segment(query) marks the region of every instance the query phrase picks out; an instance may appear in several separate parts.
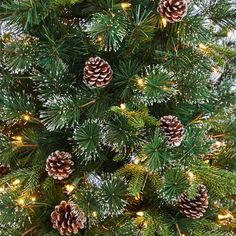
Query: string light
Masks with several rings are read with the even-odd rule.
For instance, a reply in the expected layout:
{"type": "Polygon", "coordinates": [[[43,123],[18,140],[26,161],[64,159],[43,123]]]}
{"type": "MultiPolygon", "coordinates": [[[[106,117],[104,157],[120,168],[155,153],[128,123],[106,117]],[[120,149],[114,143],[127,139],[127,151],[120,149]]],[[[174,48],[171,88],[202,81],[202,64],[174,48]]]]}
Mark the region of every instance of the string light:
{"type": "Polygon", "coordinates": [[[190,181],[193,181],[195,177],[194,176],[193,172],[189,171],[188,170],[187,174],[189,178],[190,181]]]}
{"type": "Polygon", "coordinates": [[[93,211],[92,214],[93,217],[97,217],[97,212],[95,211],[93,211]]]}
{"type": "Polygon", "coordinates": [[[15,136],[11,138],[15,141],[12,142],[15,143],[17,145],[21,145],[23,143],[23,139],[22,136],[15,136]]]}
{"type": "Polygon", "coordinates": [[[148,227],[148,223],[145,221],[143,225],[144,228],[147,228],[148,227]]]}
{"type": "Polygon", "coordinates": [[[140,163],[140,159],[138,158],[134,158],[136,159],[132,162],[136,165],[138,165],[140,163]]]}
{"type": "Polygon", "coordinates": [[[144,216],[144,212],[142,211],[140,211],[135,214],[138,216],[143,217],[144,216]]]}
{"type": "Polygon", "coordinates": [[[166,86],[162,86],[162,90],[165,91],[169,91],[169,88],[166,86]]]}
{"type": "Polygon", "coordinates": [[[162,17],[161,22],[164,28],[167,26],[167,21],[164,17],[163,19],[162,17]]]}
{"type": "Polygon", "coordinates": [[[207,46],[201,43],[200,42],[199,47],[202,51],[205,51],[209,48],[207,46]]]}
{"type": "Polygon", "coordinates": [[[219,220],[232,219],[234,219],[234,216],[230,213],[228,213],[224,215],[219,214],[218,217],[219,220]]]}
{"type": "Polygon", "coordinates": [[[227,34],[227,37],[230,38],[233,36],[233,31],[229,31],[227,34]]]}
{"type": "Polygon", "coordinates": [[[121,105],[120,103],[120,106],[121,110],[125,110],[126,109],[126,105],[122,103],[121,105]]]}
{"type": "Polygon", "coordinates": [[[13,185],[15,186],[20,184],[20,179],[17,179],[13,181],[12,184],[13,185]]]}
{"type": "Polygon", "coordinates": [[[126,10],[131,7],[132,4],[131,3],[123,2],[125,3],[121,3],[121,8],[124,10],[126,10]]]}
{"type": "Polygon", "coordinates": [[[142,88],[144,87],[145,83],[143,78],[139,79],[137,81],[138,86],[142,88]]]}
{"type": "Polygon", "coordinates": [[[25,204],[25,200],[23,198],[19,198],[17,201],[18,204],[22,206],[25,204]]]}
{"type": "Polygon", "coordinates": [[[33,202],[37,201],[36,200],[36,197],[32,197],[29,199],[33,202]]]}
{"type": "Polygon", "coordinates": [[[4,192],[5,188],[6,187],[0,187],[0,193],[4,192]]]}
{"type": "Polygon", "coordinates": [[[21,117],[26,121],[32,120],[31,119],[30,115],[26,114],[25,114],[21,117]]]}
{"type": "Polygon", "coordinates": [[[75,187],[74,185],[68,184],[65,186],[68,196],[69,195],[74,191],[75,187]]]}
{"type": "Polygon", "coordinates": [[[101,36],[100,35],[97,39],[97,41],[101,42],[102,40],[103,42],[103,37],[101,36]]]}

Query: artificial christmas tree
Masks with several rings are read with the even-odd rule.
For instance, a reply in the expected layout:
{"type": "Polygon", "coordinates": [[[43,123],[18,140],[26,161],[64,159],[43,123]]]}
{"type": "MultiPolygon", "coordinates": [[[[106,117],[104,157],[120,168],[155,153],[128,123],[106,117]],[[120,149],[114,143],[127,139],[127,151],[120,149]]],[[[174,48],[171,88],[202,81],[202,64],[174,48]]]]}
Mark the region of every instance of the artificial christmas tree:
{"type": "Polygon", "coordinates": [[[235,109],[236,101],[235,79],[236,73],[236,40],[235,36],[236,4],[231,0],[100,0],[96,1],[90,0],[1,0],[0,8],[0,163],[5,164],[0,166],[0,236],[58,236],[63,235],[96,236],[231,236],[235,235],[236,155],[235,109]]]}

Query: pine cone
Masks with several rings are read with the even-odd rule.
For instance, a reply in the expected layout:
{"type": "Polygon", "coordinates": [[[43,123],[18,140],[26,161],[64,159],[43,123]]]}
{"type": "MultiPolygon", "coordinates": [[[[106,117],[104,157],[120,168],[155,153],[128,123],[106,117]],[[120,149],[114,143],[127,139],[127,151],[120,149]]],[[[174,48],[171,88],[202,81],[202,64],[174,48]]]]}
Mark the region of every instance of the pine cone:
{"type": "Polygon", "coordinates": [[[0,177],[2,177],[6,175],[10,172],[10,168],[9,167],[5,165],[0,163],[0,177]]]}
{"type": "Polygon", "coordinates": [[[167,22],[173,23],[178,22],[182,20],[185,15],[186,17],[187,11],[187,1],[185,0],[161,0],[159,4],[157,9],[161,16],[165,18],[167,22]]]}
{"type": "Polygon", "coordinates": [[[49,156],[46,162],[46,171],[47,171],[49,176],[51,176],[55,179],[61,180],[69,177],[69,175],[73,172],[72,167],[74,164],[75,163],[71,160],[72,158],[72,157],[69,153],[65,152],[55,151],[49,156]]]}
{"type": "Polygon", "coordinates": [[[68,203],[65,201],[61,201],[60,205],[55,207],[55,209],[51,214],[51,221],[53,225],[53,228],[58,230],[59,231],[61,235],[66,235],[77,234],[79,230],[84,228],[85,217],[83,212],[81,211],[75,211],[70,203],[68,203]]]}
{"type": "Polygon", "coordinates": [[[160,126],[167,139],[168,145],[173,147],[177,147],[181,145],[183,138],[184,134],[184,130],[183,126],[177,117],[169,115],[170,116],[165,116],[161,117],[161,122],[160,126]]]}
{"type": "Polygon", "coordinates": [[[90,57],[86,63],[85,65],[84,72],[84,83],[90,87],[95,87],[102,88],[108,85],[111,81],[113,72],[108,62],[99,57],[90,57]]]}
{"type": "Polygon", "coordinates": [[[181,213],[183,213],[186,217],[194,219],[201,218],[205,212],[206,210],[204,209],[208,208],[208,196],[206,186],[202,185],[200,185],[199,190],[197,196],[193,199],[189,199],[186,193],[183,193],[178,201],[179,208],[181,213]]]}

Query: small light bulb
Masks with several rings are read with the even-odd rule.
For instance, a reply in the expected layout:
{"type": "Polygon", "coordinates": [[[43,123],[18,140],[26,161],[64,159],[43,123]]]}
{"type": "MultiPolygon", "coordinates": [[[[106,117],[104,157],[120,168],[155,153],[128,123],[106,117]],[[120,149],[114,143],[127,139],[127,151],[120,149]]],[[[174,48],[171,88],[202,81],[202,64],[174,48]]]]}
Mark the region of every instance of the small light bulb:
{"type": "Polygon", "coordinates": [[[142,88],[143,86],[144,88],[145,83],[143,78],[139,79],[137,81],[138,86],[142,88]]]}
{"type": "Polygon", "coordinates": [[[36,201],[36,197],[31,197],[31,201],[34,202],[36,201]]]}
{"type": "Polygon", "coordinates": [[[194,180],[194,176],[193,172],[189,171],[188,170],[187,174],[190,180],[190,181],[194,180]]]}
{"type": "Polygon", "coordinates": [[[233,36],[233,31],[229,31],[227,34],[227,37],[230,38],[233,36]]]}
{"type": "Polygon", "coordinates": [[[162,90],[165,91],[169,91],[169,88],[166,86],[162,86],[162,90]]]}
{"type": "Polygon", "coordinates": [[[15,136],[13,137],[12,137],[14,141],[12,142],[16,145],[21,145],[23,143],[23,139],[22,136],[15,136]]]}
{"type": "Polygon", "coordinates": [[[164,28],[167,26],[167,20],[164,18],[162,18],[161,21],[164,28]]]}
{"type": "Polygon", "coordinates": [[[93,211],[92,214],[93,217],[97,217],[97,212],[95,211],[93,211]]]}
{"type": "Polygon", "coordinates": [[[148,223],[146,222],[144,222],[143,227],[146,228],[148,227],[148,223]]]}
{"type": "Polygon", "coordinates": [[[199,47],[200,49],[204,51],[205,50],[207,50],[207,46],[201,43],[200,42],[199,47]]]}
{"type": "Polygon", "coordinates": [[[123,111],[124,110],[126,109],[126,105],[122,103],[121,105],[120,103],[120,107],[123,111]]]}
{"type": "Polygon", "coordinates": [[[0,187],[0,193],[4,192],[5,188],[6,187],[0,187]]]}
{"type": "Polygon", "coordinates": [[[132,162],[136,165],[138,165],[140,163],[140,159],[138,158],[134,158],[136,159],[132,162]]]}
{"type": "Polygon", "coordinates": [[[25,202],[23,198],[21,198],[17,200],[17,203],[22,206],[23,206],[25,202]]]}
{"type": "Polygon", "coordinates": [[[142,211],[140,211],[135,214],[138,216],[143,217],[144,216],[144,212],[142,211]]]}
{"type": "Polygon", "coordinates": [[[219,220],[230,219],[234,219],[234,216],[230,213],[228,213],[224,215],[219,214],[218,217],[219,220]]]}
{"type": "Polygon", "coordinates": [[[69,184],[68,183],[65,187],[68,195],[72,193],[74,191],[75,187],[74,185],[69,184]]]}
{"type": "Polygon", "coordinates": [[[103,39],[102,35],[101,37],[100,35],[97,39],[97,41],[101,42],[103,39]]]}
{"type": "Polygon", "coordinates": [[[22,117],[25,121],[29,121],[31,118],[28,114],[24,114],[22,117]]]}
{"type": "Polygon", "coordinates": [[[12,185],[19,185],[20,183],[20,179],[17,179],[13,181],[12,185]]]}
{"type": "Polygon", "coordinates": [[[221,70],[217,67],[212,67],[212,71],[215,73],[217,73],[221,70]]]}
{"type": "Polygon", "coordinates": [[[124,11],[125,10],[131,7],[132,4],[130,3],[123,2],[125,3],[121,3],[121,7],[124,11]]]}

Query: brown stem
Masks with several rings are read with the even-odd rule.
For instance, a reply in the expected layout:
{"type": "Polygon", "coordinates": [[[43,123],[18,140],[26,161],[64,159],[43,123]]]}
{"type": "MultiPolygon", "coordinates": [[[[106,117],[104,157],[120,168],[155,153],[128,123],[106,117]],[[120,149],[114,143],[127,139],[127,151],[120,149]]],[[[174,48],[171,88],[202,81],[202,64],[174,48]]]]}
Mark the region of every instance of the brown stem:
{"type": "Polygon", "coordinates": [[[209,137],[213,138],[216,138],[225,137],[226,135],[224,132],[223,134],[212,135],[209,137]]]}
{"type": "Polygon", "coordinates": [[[196,117],[191,123],[193,123],[198,120],[198,119],[204,115],[204,113],[202,113],[196,117]]]}
{"type": "Polygon", "coordinates": [[[29,229],[22,234],[20,235],[22,236],[26,236],[26,235],[34,230],[40,226],[37,225],[35,226],[34,226],[29,229]]]}
{"type": "Polygon", "coordinates": [[[96,99],[94,99],[89,102],[78,107],[81,109],[87,106],[96,102],[96,99]]]}
{"type": "Polygon", "coordinates": [[[176,228],[179,236],[182,236],[182,234],[177,223],[176,224],[176,228]]]}

